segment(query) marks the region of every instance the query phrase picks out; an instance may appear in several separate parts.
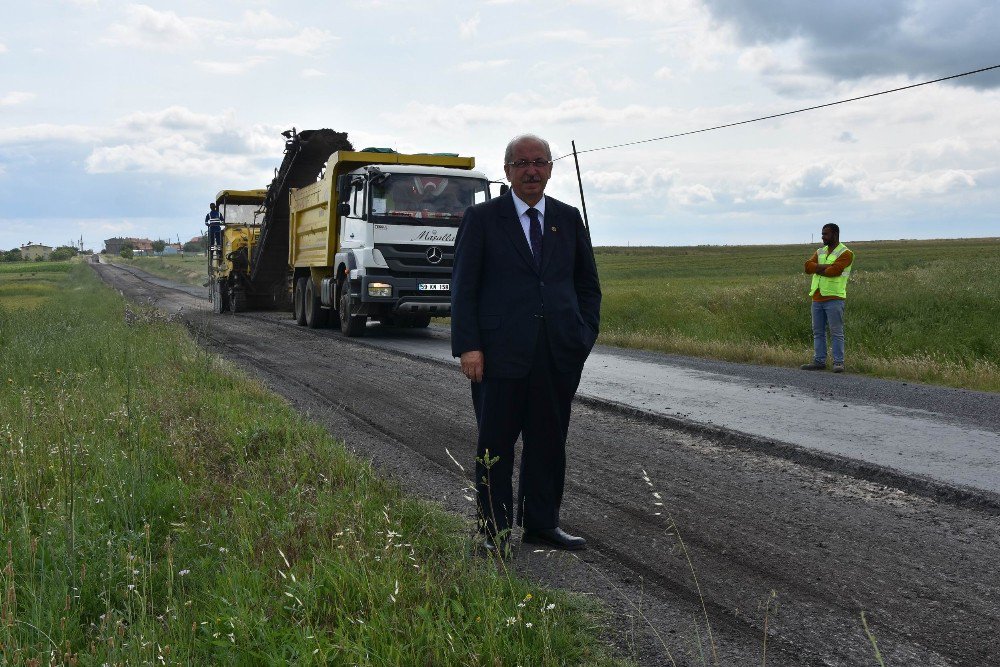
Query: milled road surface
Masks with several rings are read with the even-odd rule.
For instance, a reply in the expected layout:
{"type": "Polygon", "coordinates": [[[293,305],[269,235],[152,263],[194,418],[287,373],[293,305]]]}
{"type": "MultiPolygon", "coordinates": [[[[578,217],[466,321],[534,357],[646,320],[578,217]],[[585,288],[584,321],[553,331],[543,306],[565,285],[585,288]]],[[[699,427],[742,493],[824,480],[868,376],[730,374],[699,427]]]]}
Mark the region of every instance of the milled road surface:
{"type": "MultiPolygon", "coordinates": [[[[813,414],[824,391],[833,405],[863,396],[902,417],[917,409],[931,425],[996,435],[997,402],[991,395],[820,374],[797,380],[786,371],[605,349],[594,358],[674,368],[671,383],[679,375],[720,374],[748,398],[734,404],[730,394],[700,396],[705,413],[654,414],[647,406],[628,406],[630,390],[656,394],[656,378],[606,375],[600,364],[590,363],[584,381],[621,385],[614,406],[599,397],[577,401],[571,426],[563,527],[588,538],[591,548],[577,555],[520,548],[511,565],[529,579],[598,596],[611,611],[610,634],[622,652],[643,665],[700,665],[717,663],[737,666],[762,664],[765,641],[767,666],[875,665],[874,652],[861,625],[863,610],[887,666],[1000,665],[1000,510],[989,490],[995,474],[953,485],[949,452],[963,443],[943,441],[934,452],[939,466],[916,475],[879,458],[869,465],[819,448],[805,452],[782,430],[775,441],[738,427],[742,424],[792,418],[755,412],[753,394],[781,393],[789,411],[813,414]],[[945,418],[933,413],[948,400],[956,406],[945,418]]],[[[372,340],[346,340],[337,331],[297,328],[284,312],[213,316],[200,289],[182,289],[131,270],[98,264],[97,273],[129,297],[181,315],[201,342],[249,371],[417,495],[437,501],[471,520],[474,510],[466,498],[469,481],[444,448],[468,469],[474,457],[475,431],[467,383],[440,355],[440,331],[371,330],[372,340]]],[[[823,443],[831,440],[820,426],[813,435],[823,443]]],[[[902,459],[919,459],[927,453],[915,449],[902,459]]],[[[873,444],[884,436],[875,431],[868,437],[873,444]]]]}

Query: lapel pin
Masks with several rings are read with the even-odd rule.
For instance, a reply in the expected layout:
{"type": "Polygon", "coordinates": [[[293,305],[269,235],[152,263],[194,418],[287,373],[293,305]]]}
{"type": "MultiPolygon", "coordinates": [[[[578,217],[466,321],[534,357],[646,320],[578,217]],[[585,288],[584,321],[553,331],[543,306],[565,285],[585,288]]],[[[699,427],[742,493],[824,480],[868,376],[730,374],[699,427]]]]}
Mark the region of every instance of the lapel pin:
{"type": "Polygon", "coordinates": [[[557,228],[554,226],[553,226],[550,228],[552,232],[557,232],[557,228]]]}

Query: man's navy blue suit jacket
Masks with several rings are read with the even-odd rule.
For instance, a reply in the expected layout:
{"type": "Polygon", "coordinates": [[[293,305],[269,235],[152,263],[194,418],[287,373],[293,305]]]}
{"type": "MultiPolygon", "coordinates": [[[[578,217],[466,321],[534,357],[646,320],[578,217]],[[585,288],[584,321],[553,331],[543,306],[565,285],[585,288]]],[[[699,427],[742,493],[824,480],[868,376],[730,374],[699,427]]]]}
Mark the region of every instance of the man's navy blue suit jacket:
{"type": "Polygon", "coordinates": [[[601,293],[590,237],[578,209],[546,196],[541,269],[536,268],[530,248],[517,215],[511,194],[507,194],[467,209],[457,235],[451,301],[452,354],[456,357],[467,351],[481,350],[485,357],[484,377],[517,378],[528,375],[534,358],[539,328],[544,320],[553,362],[559,372],[575,372],[581,369],[598,335],[601,293]]]}

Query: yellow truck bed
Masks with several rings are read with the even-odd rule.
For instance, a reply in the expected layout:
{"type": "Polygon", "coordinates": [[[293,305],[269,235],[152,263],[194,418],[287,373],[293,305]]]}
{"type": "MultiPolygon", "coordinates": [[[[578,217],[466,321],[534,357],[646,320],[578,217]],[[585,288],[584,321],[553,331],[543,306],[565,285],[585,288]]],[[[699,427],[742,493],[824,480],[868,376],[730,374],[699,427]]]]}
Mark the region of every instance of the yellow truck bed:
{"type": "Polygon", "coordinates": [[[317,182],[301,188],[289,190],[289,266],[294,267],[332,267],[339,244],[336,184],[340,175],[367,165],[403,165],[471,169],[475,168],[475,158],[442,155],[347,151],[337,151],[330,156],[324,177],[317,182]]]}

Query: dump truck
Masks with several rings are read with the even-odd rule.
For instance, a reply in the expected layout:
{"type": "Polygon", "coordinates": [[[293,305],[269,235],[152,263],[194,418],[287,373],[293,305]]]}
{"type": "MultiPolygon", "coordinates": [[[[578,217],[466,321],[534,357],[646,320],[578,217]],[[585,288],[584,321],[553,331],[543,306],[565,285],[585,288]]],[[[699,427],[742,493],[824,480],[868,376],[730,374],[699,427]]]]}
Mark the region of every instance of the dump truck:
{"type": "Polygon", "coordinates": [[[369,318],[391,326],[426,327],[434,316],[450,316],[450,291],[455,238],[466,207],[489,199],[489,180],[475,169],[475,159],[451,153],[404,154],[383,147],[355,151],[346,134],[329,129],[297,131],[287,130],[284,158],[264,196],[260,226],[247,236],[248,270],[227,265],[217,278],[220,296],[227,287],[230,309],[235,296],[241,309],[290,309],[295,322],[315,329],[335,322],[346,336],[363,336],[369,318]]]}
{"type": "Polygon", "coordinates": [[[451,154],[403,154],[387,149],[367,149],[360,151],[338,151],[330,156],[323,178],[311,185],[290,190],[289,262],[293,296],[293,316],[297,323],[311,327],[325,326],[335,316],[343,335],[363,336],[368,318],[403,327],[427,327],[432,317],[450,316],[450,290],[456,232],[467,207],[489,199],[489,179],[474,169],[475,159],[451,154]]]}
{"type": "Polygon", "coordinates": [[[221,246],[209,248],[207,255],[210,298],[214,313],[221,313],[227,311],[240,312],[248,308],[248,295],[250,291],[249,268],[256,247],[260,224],[259,219],[263,212],[262,206],[268,193],[266,189],[249,190],[221,190],[216,197],[216,203],[224,221],[221,246]]]}

